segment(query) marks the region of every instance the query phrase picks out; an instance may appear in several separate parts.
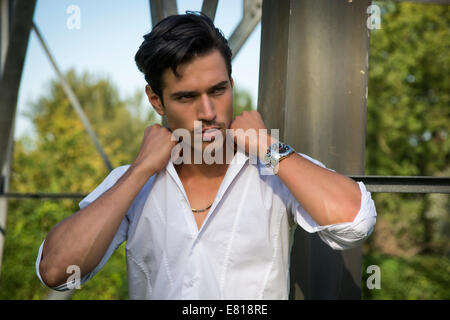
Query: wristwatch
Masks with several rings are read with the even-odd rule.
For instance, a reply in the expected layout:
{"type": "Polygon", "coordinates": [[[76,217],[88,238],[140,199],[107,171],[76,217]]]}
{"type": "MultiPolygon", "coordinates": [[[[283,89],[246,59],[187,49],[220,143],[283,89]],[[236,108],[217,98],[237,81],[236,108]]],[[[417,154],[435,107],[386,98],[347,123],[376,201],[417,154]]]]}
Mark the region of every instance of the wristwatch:
{"type": "Polygon", "coordinates": [[[290,146],[286,144],[280,142],[276,142],[271,145],[268,149],[265,155],[264,160],[265,163],[267,167],[271,167],[274,173],[275,174],[276,174],[278,170],[278,163],[287,157],[291,154],[295,152],[295,150],[290,146]]]}

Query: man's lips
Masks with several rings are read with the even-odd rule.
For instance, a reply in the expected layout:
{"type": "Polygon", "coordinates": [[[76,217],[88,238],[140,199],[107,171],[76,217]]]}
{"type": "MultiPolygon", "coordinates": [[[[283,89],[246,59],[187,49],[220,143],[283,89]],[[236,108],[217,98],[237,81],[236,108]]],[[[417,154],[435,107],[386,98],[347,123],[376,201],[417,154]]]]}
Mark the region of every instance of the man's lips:
{"type": "Polygon", "coordinates": [[[202,134],[206,132],[206,131],[213,130],[220,130],[220,127],[216,126],[208,126],[210,127],[206,127],[202,129],[202,134]]]}
{"type": "Polygon", "coordinates": [[[221,133],[220,127],[213,126],[215,127],[206,127],[202,129],[202,140],[205,140],[210,141],[216,137],[217,135],[221,133]]]}

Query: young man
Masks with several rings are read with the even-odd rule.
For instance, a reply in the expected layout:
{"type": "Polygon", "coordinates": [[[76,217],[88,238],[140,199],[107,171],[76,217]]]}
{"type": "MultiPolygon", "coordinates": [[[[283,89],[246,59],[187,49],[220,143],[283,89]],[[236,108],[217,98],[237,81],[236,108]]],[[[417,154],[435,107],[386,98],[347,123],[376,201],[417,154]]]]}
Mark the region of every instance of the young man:
{"type": "Polygon", "coordinates": [[[373,230],[376,218],[375,206],[363,183],[354,181],[327,168],[320,162],[293,150],[262,130],[266,126],[257,111],[245,112],[233,120],[231,62],[231,52],[223,35],[206,16],[190,13],[165,18],[147,34],[135,57],[138,68],[145,74],[147,97],[158,114],[167,117],[168,128],[155,124],[146,129],[140,152],[132,165],[118,167],[91,193],[80,202],[80,210],[54,227],[41,246],[36,263],[37,274],[44,284],[58,290],[65,290],[73,283],[68,280],[67,266],[76,266],[80,269],[83,283],[95,275],[103,266],[116,248],[125,241],[130,299],[287,299],[289,294],[289,258],[293,232],[298,224],[308,232],[318,232],[322,240],[335,249],[347,249],[361,244],[373,230]],[[211,145],[215,151],[208,153],[220,161],[207,162],[204,157],[211,145]],[[182,137],[183,152],[174,153],[177,137],[182,137]],[[255,140],[248,137],[248,132],[258,133],[255,140]],[[277,174],[267,174],[267,167],[273,169],[277,174]],[[175,131],[189,134],[174,136],[175,131]]]}

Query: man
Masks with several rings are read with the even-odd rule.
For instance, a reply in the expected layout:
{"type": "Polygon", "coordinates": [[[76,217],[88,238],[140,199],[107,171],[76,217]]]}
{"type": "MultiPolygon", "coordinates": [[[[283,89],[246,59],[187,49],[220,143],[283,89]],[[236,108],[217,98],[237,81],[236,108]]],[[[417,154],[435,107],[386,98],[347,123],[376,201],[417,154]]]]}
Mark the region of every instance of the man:
{"type": "Polygon", "coordinates": [[[363,183],[354,181],[327,168],[319,161],[298,153],[265,132],[264,122],[256,111],[245,112],[233,120],[231,62],[231,52],[223,35],[206,16],[193,13],[165,18],[147,34],[135,57],[138,68],[144,73],[147,82],[146,93],[150,102],[158,114],[167,117],[168,128],[155,124],[146,129],[140,152],[132,165],[115,168],[96,189],[80,202],[80,210],[54,227],[41,246],[36,263],[37,274],[44,284],[58,290],[66,290],[71,283],[66,272],[69,265],[81,268],[82,284],[96,274],[120,244],[127,240],[126,247],[129,293],[131,299],[287,299],[289,294],[289,256],[294,228],[299,225],[309,232],[318,232],[322,240],[335,249],[347,249],[360,244],[372,232],[376,217],[375,206],[363,183]],[[212,163],[206,160],[208,154],[217,160],[212,163]],[[271,169],[275,174],[267,174],[267,168],[271,169]],[[248,132],[256,133],[252,140],[248,132]],[[189,133],[175,136],[174,132],[189,133]]]}

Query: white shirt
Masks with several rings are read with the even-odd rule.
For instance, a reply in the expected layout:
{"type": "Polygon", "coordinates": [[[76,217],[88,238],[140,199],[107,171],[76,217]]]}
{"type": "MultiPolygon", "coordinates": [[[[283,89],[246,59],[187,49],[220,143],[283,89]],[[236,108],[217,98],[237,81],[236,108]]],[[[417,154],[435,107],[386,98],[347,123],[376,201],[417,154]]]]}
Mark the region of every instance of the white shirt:
{"type": "MultiPolygon", "coordinates": [[[[225,176],[207,216],[199,230],[189,204],[185,191],[172,162],[168,163],[165,169],[148,180],[130,207],[105,255],[95,269],[81,279],[81,284],[93,277],[105,264],[116,248],[126,240],[126,249],[129,295],[131,299],[289,299],[289,263],[294,231],[298,224],[309,233],[317,232],[321,239],[334,249],[341,250],[360,245],[372,232],[376,219],[376,209],[370,194],[362,182],[358,182],[362,196],[360,209],[353,222],[319,226],[303,208],[280,179],[275,175],[262,175],[260,170],[266,169],[262,163],[250,164],[247,154],[238,151],[225,176]]],[[[79,203],[81,209],[91,203],[112,186],[128,168],[128,164],[114,169],[100,185],[79,203]]],[[[38,271],[44,241],[39,250],[36,265],[37,276],[42,280],[38,271]]],[[[303,157],[324,168],[322,163],[306,155],[299,153],[303,157]]],[[[52,289],[67,290],[67,283],[52,289]]]]}

